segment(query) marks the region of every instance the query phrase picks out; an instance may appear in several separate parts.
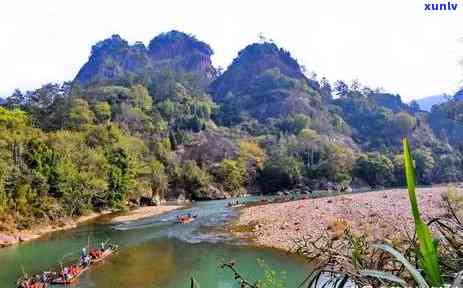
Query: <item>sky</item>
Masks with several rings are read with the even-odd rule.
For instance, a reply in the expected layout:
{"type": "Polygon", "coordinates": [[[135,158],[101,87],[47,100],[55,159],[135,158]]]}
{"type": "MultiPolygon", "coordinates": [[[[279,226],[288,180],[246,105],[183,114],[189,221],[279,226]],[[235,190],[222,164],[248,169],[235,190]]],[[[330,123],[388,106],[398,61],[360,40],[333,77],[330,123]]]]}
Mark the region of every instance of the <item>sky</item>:
{"type": "Polygon", "coordinates": [[[0,4],[0,96],[6,97],[16,88],[24,90],[37,88],[48,82],[60,82],[73,79],[82,65],[87,61],[92,44],[118,33],[130,43],[142,40],[146,45],[155,35],[174,29],[193,34],[199,39],[209,44],[214,50],[213,63],[217,66],[227,67],[240,50],[249,44],[258,41],[258,35],[262,34],[290,52],[302,64],[309,70],[332,81],[340,79],[346,81],[357,79],[363,84],[373,87],[381,87],[390,92],[400,94],[405,101],[443,93],[452,93],[462,85],[463,75],[459,62],[463,56],[463,1],[452,0],[459,5],[457,11],[444,11],[434,12],[424,11],[424,2],[440,3],[439,0],[289,0],[282,1],[265,0],[171,0],[165,1],[147,0],[78,0],[4,0],[0,4]]]}

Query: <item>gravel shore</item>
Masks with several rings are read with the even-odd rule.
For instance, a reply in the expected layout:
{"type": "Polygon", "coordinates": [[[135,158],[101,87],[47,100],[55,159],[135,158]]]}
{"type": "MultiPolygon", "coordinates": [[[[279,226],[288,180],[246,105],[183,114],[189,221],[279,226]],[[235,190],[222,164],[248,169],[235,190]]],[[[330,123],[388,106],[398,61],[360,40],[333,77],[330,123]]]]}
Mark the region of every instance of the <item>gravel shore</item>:
{"type": "MultiPolygon", "coordinates": [[[[408,195],[406,189],[393,189],[379,191],[331,197],[293,201],[289,202],[262,205],[244,208],[239,218],[235,224],[235,231],[238,236],[252,238],[257,245],[272,247],[288,250],[293,249],[293,240],[308,236],[315,238],[321,235],[326,235],[328,230],[333,230],[333,225],[343,223],[350,226],[353,231],[367,235],[370,240],[393,239],[405,233],[412,233],[414,227],[408,195]],[[252,232],[242,232],[247,229],[252,232]]],[[[419,205],[423,218],[427,219],[445,214],[445,210],[442,206],[441,194],[446,191],[448,187],[444,187],[418,188],[417,193],[419,205]]]]}
{"type": "Polygon", "coordinates": [[[116,223],[123,222],[132,221],[149,217],[174,210],[176,210],[184,207],[185,206],[175,205],[163,205],[159,206],[153,206],[141,207],[133,210],[124,215],[119,216],[112,219],[111,220],[112,223],[116,223]]]}

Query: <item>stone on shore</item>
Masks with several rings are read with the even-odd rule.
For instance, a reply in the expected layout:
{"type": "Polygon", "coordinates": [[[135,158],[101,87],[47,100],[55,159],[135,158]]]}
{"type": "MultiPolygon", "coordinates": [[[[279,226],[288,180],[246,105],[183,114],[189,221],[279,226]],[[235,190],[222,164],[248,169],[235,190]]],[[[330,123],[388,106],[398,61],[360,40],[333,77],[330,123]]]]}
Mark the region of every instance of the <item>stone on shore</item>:
{"type": "MultiPolygon", "coordinates": [[[[391,240],[403,237],[407,233],[411,233],[415,227],[411,214],[410,203],[406,189],[391,189],[374,192],[360,193],[324,198],[318,198],[260,205],[244,208],[241,212],[240,218],[236,221],[236,227],[249,227],[252,233],[241,233],[237,231],[238,236],[246,238],[250,236],[258,245],[266,246],[290,250],[294,248],[294,239],[300,239],[304,237],[310,237],[315,239],[323,235],[336,239],[340,237],[346,226],[356,232],[366,236],[372,241],[381,240],[391,240]]],[[[417,189],[417,196],[422,217],[426,220],[445,214],[445,210],[442,206],[442,193],[446,191],[448,187],[441,187],[421,188],[417,189]]]]}
{"type": "Polygon", "coordinates": [[[1,248],[13,245],[19,242],[19,239],[10,235],[0,233],[0,248],[1,248]]]}

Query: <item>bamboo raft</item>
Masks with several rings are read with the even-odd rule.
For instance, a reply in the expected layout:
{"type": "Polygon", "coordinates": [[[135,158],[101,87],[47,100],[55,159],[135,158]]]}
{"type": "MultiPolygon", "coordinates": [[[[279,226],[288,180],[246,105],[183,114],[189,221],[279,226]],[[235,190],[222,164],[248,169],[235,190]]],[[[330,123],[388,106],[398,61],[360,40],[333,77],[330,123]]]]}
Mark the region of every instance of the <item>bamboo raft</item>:
{"type": "Polygon", "coordinates": [[[16,286],[18,288],[48,288],[49,284],[56,285],[69,285],[75,283],[84,272],[90,269],[92,265],[98,264],[108,257],[117,252],[119,246],[115,245],[110,245],[109,247],[95,257],[93,251],[99,251],[97,250],[91,250],[91,256],[90,262],[88,265],[80,264],[74,266],[76,271],[74,274],[70,275],[65,279],[62,267],[59,272],[45,272],[50,273],[50,277],[48,281],[44,282],[35,278],[24,277],[17,281],[16,286]]]}

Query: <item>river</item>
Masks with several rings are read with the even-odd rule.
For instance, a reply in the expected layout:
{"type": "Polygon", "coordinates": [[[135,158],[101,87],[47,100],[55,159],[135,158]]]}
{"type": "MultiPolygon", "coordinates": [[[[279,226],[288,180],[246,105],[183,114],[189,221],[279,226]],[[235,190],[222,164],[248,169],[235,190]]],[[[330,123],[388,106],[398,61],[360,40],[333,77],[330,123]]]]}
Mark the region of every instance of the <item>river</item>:
{"type": "MultiPolygon", "coordinates": [[[[110,224],[107,215],[73,229],[51,233],[37,240],[6,248],[0,249],[0,287],[14,287],[14,282],[24,272],[35,273],[52,268],[59,267],[60,263],[67,263],[77,258],[81,247],[87,246],[88,241],[95,244],[108,239],[120,246],[119,252],[84,273],[74,287],[88,288],[92,287],[111,288],[122,287],[135,288],[154,287],[165,288],[176,288],[189,287],[189,279],[193,275],[203,288],[223,288],[240,287],[234,280],[231,271],[219,269],[218,264],[232,260],[237,263],[236,268],[251,281],[262,278],[264,270],[258,263],[259,258],[274,271],[284,271],[287,287],[296,287],[304,278],[310,269],[301,258],[274,249],[253,247],[239,241],[220,229],[237,215],[236,210],[227,207],[228,200],[197,202],[192,207],[185,210],[198,214],[197,221],[184,225],[175,224],[176,216],[179,212],[175,211],[144,219],[120,224],[110,224]]],[[[257,201],[256,197],[248,197],[245,201],[257,201]]]]}

